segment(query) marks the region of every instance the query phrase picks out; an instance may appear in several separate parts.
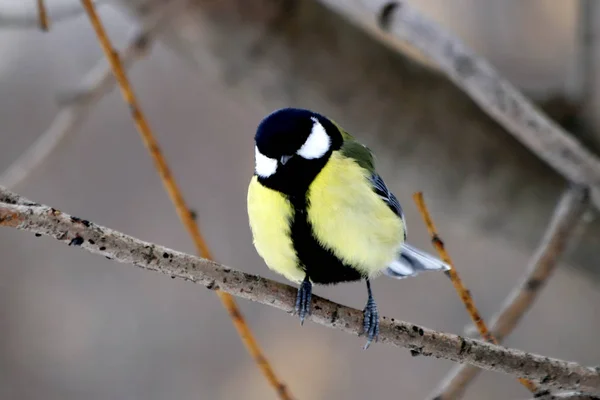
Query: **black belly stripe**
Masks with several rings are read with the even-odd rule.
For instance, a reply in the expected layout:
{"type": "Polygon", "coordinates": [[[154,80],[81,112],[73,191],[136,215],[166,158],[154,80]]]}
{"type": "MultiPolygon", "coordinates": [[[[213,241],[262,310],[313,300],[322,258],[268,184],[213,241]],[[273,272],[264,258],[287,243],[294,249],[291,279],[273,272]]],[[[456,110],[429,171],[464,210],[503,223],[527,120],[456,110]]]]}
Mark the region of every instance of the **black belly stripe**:
{"type": "Polygon", "coordinates": [[[344,282],[358,281],[364,278],[359,271],[345,264],[328,249],[324,248],[315,238],[313,234],[312,227],[307,218],[307,204],[305,196],[300,196],[295,198],[290,197],[290,201],[294,207],[295,212],[291,227],[291,236],[295,250],[304,270],[312,281],[317,284],[334,284],[344,282]]]}

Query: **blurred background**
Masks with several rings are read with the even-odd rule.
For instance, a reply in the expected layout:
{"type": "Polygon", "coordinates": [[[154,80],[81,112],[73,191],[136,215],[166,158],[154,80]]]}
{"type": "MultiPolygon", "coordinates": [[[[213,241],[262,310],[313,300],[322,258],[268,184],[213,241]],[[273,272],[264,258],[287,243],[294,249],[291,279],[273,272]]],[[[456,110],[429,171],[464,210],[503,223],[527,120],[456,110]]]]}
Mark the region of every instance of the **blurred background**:
{"type": "MultiPolygon", "coordinates": [[[[218,261],[236,268],[282,281],[266,268],[253,249],[246,214],[246,189],[253,170],[253,133],[264,114],[283,106],[305,106],[331,116],[377,153],[378,169],[405,208],[411,242],[427,250],[432,248],[410,195],[423,190],[441,235],[483,315],[489,319],[521,276],[566,183],[483,113],[472,101],[408,47],[405,54],[397,53],[316,1],[230,0],[190,0],[190,6],[170,20],[147,57],[135,63],[129,71],[135,90],[190,206],[198,213],[201,228],[218,261]]],[[[115,262],[23,232],[4,228],[0,234],[0,397],[7,399],[273,399],[277,398],[246,352],[214,292],[115,262]]],[[[600,132],[594,111],[600,87],[594,79],[595,49],[591,39],[581,48],[582,0],[503,0],[412,0],[413,5],[466,42],[592,149],[600,148],[600,132]]],[[[31,199],[146,240],[191,253],[195,251],[165,192],[118,91],[114,89],[93,108],[85,121],[15,190],[31,199]]],[[[309,323],[301,328],[296,318],[277,310],[240,300],[239,305],[276,371],[298,399],[425,399],[453,363],[410,355],[409,351],[378,344],[362,352],[363,339],[309,323]]],[[[103,56],[85,15],[53,22],[47,34],[36,29],[34,0],[0,0],[0,172],[7,168],[46,130],[60,109],[59,95],[71,91],[103,56]],[[33,24],[12,27],[6,16],[34,15],[33,24]]],[[[591,365],[599,364],[600,292],[597,258],[600,224],[592,213],[577,244],[573,245],[530,313],[505,342],[508,346],[591,365]]],[[[444,274],[426,274],[410,281],[376,280],[373,289],[382,314],[460,335],[470,318],[444,274]]],[[[121,50],[147,10],[168,0],[115,0],[98,8],[115,46],[121,50]]],[[[510,376],[484,372],[467,392],[466,399],[528,398],[528,393],[510,376]]],[[[316,294],[362,309],[367,295],[363,283],[316,289],[316,294]]],[[[77,6],[78,0],[46,0],[48,9],[77,6]]],[[[582,13],[593,21],[597,13],[582,13]]]]}

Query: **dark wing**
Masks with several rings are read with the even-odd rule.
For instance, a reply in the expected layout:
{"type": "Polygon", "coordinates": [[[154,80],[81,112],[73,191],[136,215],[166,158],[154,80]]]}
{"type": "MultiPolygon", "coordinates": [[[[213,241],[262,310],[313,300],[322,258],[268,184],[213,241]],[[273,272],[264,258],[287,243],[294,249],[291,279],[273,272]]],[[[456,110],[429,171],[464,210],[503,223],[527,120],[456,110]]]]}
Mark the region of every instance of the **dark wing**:
{"type": "MultiPolygon", "coordinates": [[[[404,217],[402,208],[399,202],[395,196],[388,188],[382,178],[375,172],[371,176],[371,182],[372,182],[374,191],[377,193],[393,212],[397,215],[404,221],[404,217]]],[[[406,239],[406,225],[404,231],[405,241],[406,239]]]]}

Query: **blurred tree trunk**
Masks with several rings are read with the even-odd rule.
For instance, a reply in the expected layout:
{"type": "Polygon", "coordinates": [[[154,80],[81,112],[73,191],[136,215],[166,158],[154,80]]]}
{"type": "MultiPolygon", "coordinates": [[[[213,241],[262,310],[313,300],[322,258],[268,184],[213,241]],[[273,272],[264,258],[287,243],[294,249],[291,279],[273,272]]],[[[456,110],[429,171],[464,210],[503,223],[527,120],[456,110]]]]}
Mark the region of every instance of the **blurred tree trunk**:
{"type": "MultiPolygon", "coordinates": [[[[376,152],[383,177],[407,208],[413,191],[423,190],[433,209],[452,217],[453,223],[462,224],[488,235],[501,235],[516,245],[533,250],[566,183],[481,111],[471,100],[444,77],[412,58],[395,53],[350,23],[314,1],[234,0],[196,0],[188,11],[171,22],[160,40],[223,88],[254,107],[260,107],[265,113],[282,106],[299,106],[315,109],[335,119],[376,152]]],[[[577,247],[567,258],[572,262],[595,270],[596,250],[600,244],[600,223],[591,222],[577,247]]],[[[143,13],[152,1],[148,0],[120,1],[133,15],[143,13]]],[[[571,111],[567,103],[551,101],[548,107],[567,121],[571,111]]],[[[239,135],[253,135],[253,125],[239,135]]]]}

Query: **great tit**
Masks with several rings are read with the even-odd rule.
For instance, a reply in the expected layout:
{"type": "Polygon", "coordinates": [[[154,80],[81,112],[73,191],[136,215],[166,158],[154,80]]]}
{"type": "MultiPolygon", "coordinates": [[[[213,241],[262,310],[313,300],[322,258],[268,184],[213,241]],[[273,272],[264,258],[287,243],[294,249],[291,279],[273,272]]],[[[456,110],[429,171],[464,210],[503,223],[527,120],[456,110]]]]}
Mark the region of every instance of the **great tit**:
{"type": "Polygon", "coordinates": [[[379,316],[369,280],[382,273],[398,279],[414,276],[423,271],[445,271],[451,268],[438,259],[406,243],[406,226],[402,209],[397,199],[376,171],[372,152],[330,119],[310,110],[294,108],[283,108],[268,115],[259,123],[255,136],[255,171],[248,188],[247,207],[254,246],[269,268],[279,273],[289,280],[300,284],[295,305],[302,324],[311,310],[312,284],[330,284],[366,280],[368,300],[363,312],[363,329],[367,339],[366,348],[377,338],[379,331],[379,316]]]}

